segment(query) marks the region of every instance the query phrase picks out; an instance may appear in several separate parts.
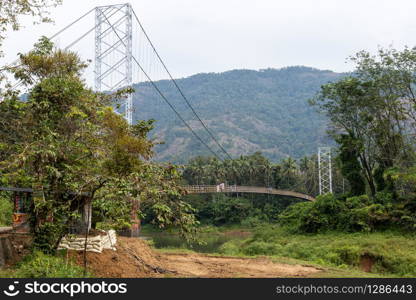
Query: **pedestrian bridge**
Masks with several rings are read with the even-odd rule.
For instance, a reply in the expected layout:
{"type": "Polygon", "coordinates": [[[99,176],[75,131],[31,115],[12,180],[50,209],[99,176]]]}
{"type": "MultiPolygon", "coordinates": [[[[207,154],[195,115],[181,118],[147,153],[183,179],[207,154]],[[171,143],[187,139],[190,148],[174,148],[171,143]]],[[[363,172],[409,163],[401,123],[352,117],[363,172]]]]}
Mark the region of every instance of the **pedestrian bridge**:
{"type": "Polygon", "coordinates": [[[291,191],[272,188],[267,187],[247,186],[227,185],[222,184],[218,185],[196,185],[182,186],[187,192],[189,194],[219,193],[246,193],[269,194],[278,195],[296,198],[305,200],[310,201],[315,201],[314,197],[301,193],[291,191]]]}

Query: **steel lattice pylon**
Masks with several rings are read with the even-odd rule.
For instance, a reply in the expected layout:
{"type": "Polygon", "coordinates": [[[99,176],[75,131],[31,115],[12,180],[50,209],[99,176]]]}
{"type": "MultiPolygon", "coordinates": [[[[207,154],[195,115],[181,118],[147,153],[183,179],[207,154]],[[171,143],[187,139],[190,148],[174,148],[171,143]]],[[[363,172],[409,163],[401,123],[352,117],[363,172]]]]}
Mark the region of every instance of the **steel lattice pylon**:
{"type": "MultiPolygon", "coordinates": [[[[105,92],[115,91],[121,88],[132,86],[132,8],[130,4],[121,4],[119,5],[113,5],[96,7],[95,36],[95,87],[96,91],[105,92]]],[[[129,124],[132,124],[132,96],[130,93],[120,108],[118,112],[123,113],[129,124]]]]}
{"type": "Polygon", "coordinates": [[[332,193],[332,181],[331,158],[331,151],[330,147],[319,147],[318,150],[318,160],[319,182],[319,193],[320,195],[328,193],[332,193]]]}

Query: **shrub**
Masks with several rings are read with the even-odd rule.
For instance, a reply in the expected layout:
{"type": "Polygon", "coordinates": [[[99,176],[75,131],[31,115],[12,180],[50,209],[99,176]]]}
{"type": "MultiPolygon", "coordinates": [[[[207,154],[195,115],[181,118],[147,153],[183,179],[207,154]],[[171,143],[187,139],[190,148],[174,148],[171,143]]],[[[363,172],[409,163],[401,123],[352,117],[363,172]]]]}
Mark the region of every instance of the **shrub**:
{"type": "Polygon", "coordinates": [[[335,229],[339,226],[340,222],[343,218],[343,214],[345,214],[345,204],[341,201],[337,199],[331,194],[327,194],[322,196],[319,196],[315,202],[304,202],[295,204],[286,209],[283,213],[279,215],[279,223],[294,232],[316,233],[316,232],[335,229]]]}
{"type": "Polygon", "coordinates": [[[241,225],[244,227],[246,227],[253,228],[258,227],[265,223],[262,219],[261,217],[257,216],[251,216],[241,221],[241,225]]]}
{"type": "MultiPolygon", "coordinates": [[[[32,278],[77,278],[84,277],[84,270],[80,267],[59,257],[45,254],[39,251],[35,251],[34,253],[25,257],[18,265],[18,267],[15,273],[15,277],[32,278]]],[[[91,275],[87,274],[88,278],[91,275]]]]}
{"type": "MultiPolygon", "coordinates": [[[[367,232],[382,228],[392,223],[392,216],[391,212],[394,205],[390,203],[391,195],[384,193],[378,193],[378,199],[372,199],[366,195],[350,197],[344,200],[336,199],[333,195],[329,194],[318,196],[316,202],[300,203],[293,205],[285,210],[279,217],[279,223],[293,232],[302,233],[314,233],[335,230],[339,230],[351,232],[362,231],[367,232]]],[[[408,217],[402,213],[399,218],[405,223],[409,223],[413,222],[413,218],[408,217]]]]}
{"type": "Polygon", "coordinates": [[[45,253],[50,254],[55,254],[58,244],[57,242],[60,240],[63,235],[64,229],[64,224],[48,222],[40,225],[36,229],[33,241],[33,249],[41,250],[45,253]]]}
{"type": "Polygon", "coordinates": [[[239,224],[243,220],[248,217],[253,209],[252,203],[248,199],[242,198],[238,198],[228,197],[221,195],[209,202],[202,212],[200,211],[200,218],[202,213],[204,217],[210,219],[214,225],[235,224],[239,224]]]}
{"type": "Polygon", "coordinates": [[[11,225],[12,220],[13,206],[12,202],[11,202],[9,197],[9,193],[3,193],[5,192],[1,193],[0,194],[0,225],[3,226],[7,226],[11,225]]]}
{"type": "Polygon", "coordinates": [[[357,196],[346,198],[345,203],[346,201],[346,207],[350,209],[359,208],[360,208],[364,207],[373,203],[370,199],[368,195],[360,195],[362,196],[357,196]]]}
{"type": "Polygon", "coordinates": [[[230,255],[236,255],[240,254],[241,246],[241,241],[237,240],[232,240],[225,243],[219,247],[219,251],[221,254],[230,255]]]}
{"type": "Polygon", "coordinates": [[[242,253],[246,255],[252,256],[259,255],[279,255],[282,247],[278,244],[273,243],[269,243],[261,241],[254,241],[242,249],[242,253]]]}
{"type": "Polygon", "coordinates": [[[313,202],[301,202],[292,205],[282,212],[278,217],[279,224],[286,227],[292,231],[301,231],[301,227],[303,227],[304,220],[308,218],[311,214],[311,211],[313,207],[313,202]]]}

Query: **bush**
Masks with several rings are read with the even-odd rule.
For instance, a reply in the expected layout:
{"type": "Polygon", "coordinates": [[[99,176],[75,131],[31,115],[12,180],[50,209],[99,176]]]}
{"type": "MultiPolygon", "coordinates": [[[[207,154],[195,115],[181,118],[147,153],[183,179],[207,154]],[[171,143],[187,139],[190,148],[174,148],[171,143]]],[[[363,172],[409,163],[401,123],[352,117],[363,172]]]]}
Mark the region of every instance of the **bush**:
{"type": "Polygon", "coordinates": [[[215,225],[232,224],[238,224],[243,220],[248,217],[253,209],[251,202],[247,199],[243,198],[239,198],[227,197],[223,196],[211,201],[207,209],[209,217],[215,225]]]}
{"type": "Polygon", "coordinates": [[[237,240],[232,240],[225,243],[219,247],[219,251],[221,254],[230,255],[236,255],[240,254],[241,246],[241,241],[237,240]]]}
{"type": "Polygon", "coordinates": [[[253,228],[258,227],[265,223],[263,219],[262,221],[262,218],[258,216],[251,216],[241,221],[241,225],[244,227],[246,227],[253,228]]]}
{"type": "Polygon", "coordinates": [[[263,242],[264,241],[256,241],[249,243],[247,246],[242,249],[242,253],[246,255],[252,256],[259,255],[278,255],[281,251],[281,247],[279,244],[263,242]]]}
{"type": "Polygon", "coordinates": [[[358,231],[373,231],[377,228],[380,228],[390,222],[390,216],[388,212],[386,207],[380,204],[374,204],[360,208],[357,208],[349,210],[346,215],[345,225],[344,229],[351,232],[358,231]]]}
{"type": "MultiPolygon", "coordinates": [[[[318,196],[316,202],[306,202],[293,205],[285,210],[279,217],[279,223],[284,226],[289,230],[296,233],[314,233],[326,231],[339,230],[351,232],[363,231],[366,232],[381,229],[391,224],[394,219],[392,214],[394,205],[390,203],[391,195],[386,193],[378,193],[378,198],[372,199],[366,195],[350,197],[343,200],[337,199],[333,195],[329,194],[318,196]]],[[[400,219],[405,223],[412,223],[414,219],[396,210],[394,212],[400,216],[395,219],[400,219]]]]}
{"type": "Polygon", "coordinates": [[[370,199],[368,195],[360,195],[362,196],[357,196],[346,198],[346,200],[345,200],[347,208],[352,209],[356,208],[360,208],[364,207],[373,203],[370,199]]]}
{"type": "Polygon", "coordinates": [[[45,224],[39,225],[35,232],[33,240],[33,249],[41,250],[45,253],[50,254],[55,254],[58,244],[58,243],[63,235],[64,229],[64,224],[47,222],[45,224]]]}
{"type": "Polygon", "coordinates": [[[10,226],[12,222],[13,205],[9,197],[9,193],[5,193],[3,192],[1,193],[0,194],[0,226],[10,226]]]}
{"type": "Polygon", "coordinates": [[[295,204],[286,209],[283,213],[279,215],[279,223],[294,232],[314,233],[327,230],[334,230],[339,226],[342,216],[345,212],[345,204],[336,198],[331,194],[327,194],[322,196],[318,196],[316,202],[304,202],[295,204]]]}
{"type": "MultiPolygon", "coordinates": [[[[31,278],[77,278],[84,277],[84,270],[80,267],[59,257],[45,254],[39,251],[36,251],[32,254],[27,256],[18,264],[18,268],[14,274],[16,277],[31,278]]],[[[91,277],[88,273],[86,277],[91,277]]]]}
{"type": "Polygon", "coordinates": [[[301,202],[293,205],[289,207],[278,216],[278,220],[279,224],[295,232],[298,231],[302,231],[300,227],[303,227],[304,221],[306,219],[311,215],[311,211],[313,207],[313,202],[301,202]]]}

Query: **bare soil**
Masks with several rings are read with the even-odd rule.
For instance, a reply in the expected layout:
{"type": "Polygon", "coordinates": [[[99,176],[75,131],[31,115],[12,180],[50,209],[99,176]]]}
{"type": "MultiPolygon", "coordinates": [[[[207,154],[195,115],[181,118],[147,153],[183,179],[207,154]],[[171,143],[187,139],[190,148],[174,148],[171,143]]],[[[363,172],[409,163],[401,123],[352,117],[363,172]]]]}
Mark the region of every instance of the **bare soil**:
{"type": "MultiPolygon", "coordinates": [[[[240,258],[234,257],[214,256],[196,253],[163,253],[155,251],[143,240],[136,238],[132,238],[118,237],[117,247],[117,251],[105,250],[100,254],[97,253],[87,252],[87,267],[94,275],[100,277],[127,278],[172,277],[194,277],[217,278],[252,277],[258,278],[291,277],[308,277],[323,270],[309,266],[275,263],[267,258],[240,258]]],[[[70,254],[79,265],[83,265],[83,252],[71,252],[70,254]]]]}
{"type": "Polygon", "coordinates": [[[375,262],[374,258],[368,255],[362,255],[360,259],[360,269],[365,272],[371,272],[372,270],[372,268],[375,262]]]}

